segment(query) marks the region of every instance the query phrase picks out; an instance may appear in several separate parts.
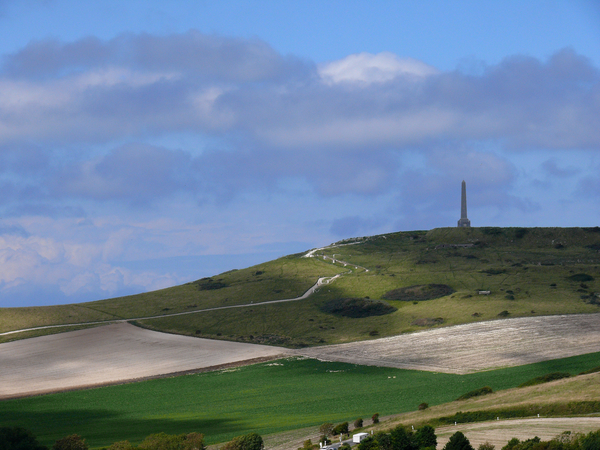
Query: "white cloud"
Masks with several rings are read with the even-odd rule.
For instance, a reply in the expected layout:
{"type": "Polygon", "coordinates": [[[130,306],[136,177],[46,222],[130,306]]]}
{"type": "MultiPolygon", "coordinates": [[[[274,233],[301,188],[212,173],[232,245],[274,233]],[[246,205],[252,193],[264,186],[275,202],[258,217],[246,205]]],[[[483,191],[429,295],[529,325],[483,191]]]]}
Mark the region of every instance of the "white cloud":
{"type": "Polygon", "coordinates": [[[389,52],[384,52],[373,54],[364,52],[362,53],[350,55],[340,60],[330,62],[320,65],[318,69],[320,75],[325,82],[331,84],[345,82],[378,83],[389,81],[399,76],[404,76],[421,78],[438,73],[437,69],[423,62],[410,58],[401,58],[394,54],[389,52]]]}

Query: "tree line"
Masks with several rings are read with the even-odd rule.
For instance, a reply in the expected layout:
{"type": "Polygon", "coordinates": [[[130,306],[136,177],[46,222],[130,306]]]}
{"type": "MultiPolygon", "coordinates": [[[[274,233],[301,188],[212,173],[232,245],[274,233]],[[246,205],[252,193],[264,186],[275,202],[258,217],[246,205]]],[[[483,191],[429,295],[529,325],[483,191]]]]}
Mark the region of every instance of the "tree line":
{"type": "MultiPolygon", "coordinates": [[[[357,450],[435,450],[438,441],[433,427],[426,425],[415,432],[406,429],[401,425],[388,432],[379,432],[367,437],[358,445],[357,450]]],[[[522,441],[516,438],[511,439],[501,450],[600,450],[600,430],[586,434],[566,432],[548,441],[543,441],[538,437],[522,441]]],[[[442,450],[475,450],[465,435],[458,430],[450,438],[442,450]]],[[[477,450],[495,450],[495,446],[486,442],[479,445],[477,450]]],[[[347,444],[339,449],[344,450],[351,447],[347,444]]]]}
{"type": "MultiPolygon", "coordinates": [[[[400,425],[388,432],[381,431],[367,437],[361,441],[356,450],[435,450],[437,446],[437,437],[433,426],[427,425],[411,431],[400,425]]],[[[511,439],[501,450],[600,450],[600,430],[586,434],[566,432],[548,441],[543,441],[538,437],[521,441],[516,438],[511,439]]],[[[0,427],[0,450],[89,450],[89,446],[82,436],[74,434],[56,441],[51,449],[39,443],[32,432],[20,427],[0,427]]],[[[128,441],[115,442],[102,450],[206,450],[203,434],[193,433],[174,435],[158,432],[147,437],[136,447],[128,441]]],[[[256,433],[250,433],[235,438],[222,446],[219,450],[264,450],[264,443],[262,437],[256,433]]],[[[464,434],[459,431],[452,435],[442,450],[475,450],[464,434]]],[[[478,446],[477,450],[495,450],[495,446],[487,442],[478,446]]],[[[346,450],[352,448],[348,443],[344,443],[339,450],[346,450]]],[[[308,439],[302,449],[314,448],[308,439]]]]}
{"type": "MultiPolygon", "coordinates": [[[[76,434],[70,435],[56,441],[50,449],[46,446],[39,443],[32,432],[20,427],[0,427],[0,450],[89,450],[89,446],[84,438],[76,434]]],[[[195,433],[172,435],[164,433],[153,434],[146,437],[139,445],[135,446],[127,440],[116,442],[102,450],[206,450],[203,434],[195,433]]],[[[235,438],[221,447],[220,450],[264,450],[263,438],[255,432],[235,438]]]]}

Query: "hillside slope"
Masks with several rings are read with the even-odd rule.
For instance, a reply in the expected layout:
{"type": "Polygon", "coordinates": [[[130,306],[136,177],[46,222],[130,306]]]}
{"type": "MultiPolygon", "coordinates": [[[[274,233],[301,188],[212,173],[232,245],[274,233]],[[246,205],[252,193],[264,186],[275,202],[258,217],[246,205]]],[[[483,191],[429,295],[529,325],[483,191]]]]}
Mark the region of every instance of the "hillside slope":
{"type": "Polygon", "coordinates": [[[0,310],[0,332],[42,325],[143,317],[231,305],[248,305],[248,307],[144,320],[138,324],[148,328],[187,335],[293,347],[340,343],[394,335],[428,328],[508,317],[600,312],[599,304],[600,228],[446,228],[427,231],[402,232],[342,241],[306,254],[292,255],[246,269],[234,271],[168,289],[132,296],[74,305],[32,308],[10,308],[0,310]],[[342,273],[341,277],[304,301],[269,305],[253,305],[258,302],[298,297],[322,276],[331,276],[342,273]]]}

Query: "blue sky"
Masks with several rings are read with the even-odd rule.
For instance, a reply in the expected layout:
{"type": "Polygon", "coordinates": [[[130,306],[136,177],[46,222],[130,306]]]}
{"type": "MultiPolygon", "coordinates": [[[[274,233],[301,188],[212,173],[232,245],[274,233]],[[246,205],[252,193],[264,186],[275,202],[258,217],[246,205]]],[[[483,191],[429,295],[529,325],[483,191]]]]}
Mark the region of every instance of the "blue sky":
{"type": "Polygon", "coordinates": [[[407,230],[455,226],[460,214],[460,181],[466,180],[472,226],[595,226],[600,223],[600,161],[600,5],[594,1],[425,1],[421,2],[311,1],[219,1],[0,1],[0,307],[79,302],[158,289],[327,244],[343,238],[407,230]]]}

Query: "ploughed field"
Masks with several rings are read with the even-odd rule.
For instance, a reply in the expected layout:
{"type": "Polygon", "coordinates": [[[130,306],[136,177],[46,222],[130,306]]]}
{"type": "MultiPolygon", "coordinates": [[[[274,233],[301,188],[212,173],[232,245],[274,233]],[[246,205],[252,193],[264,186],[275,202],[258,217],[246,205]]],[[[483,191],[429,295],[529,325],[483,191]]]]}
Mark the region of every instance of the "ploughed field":
{"type": "Polygon", "coordinates": [[[369,365],[462,374],[484,370],[516,366],[600,351],[600,314],[584,315],[567,315],[506,319],[453,326],[373,340],[310,348],[299,350],[300,354],[319,359],[369,365]]]}
{"type": "Polygon", "coordinates": [[[129,381],[155,377],[162,375],[225,366],[244,361],[253,361],[285,356],[287,350],[274,347],[204,339],[173,335],[144,329],[125,323],[110,325],[0,344],[0,399],[129,381]]]}
{"type": "Polygon", "coordinates": [[[0,399],[4,398],[120,382],[253,361],[259,358],[273,358],[294,355],[357,364],[461,374],[504,367],[516,366],[600,351],[600,314],[507,319],[448,327],[392,337],[351,343],[294,350],[279,347],[203,339],[157,332],[122,323],[0,344],[0,399]]]}

